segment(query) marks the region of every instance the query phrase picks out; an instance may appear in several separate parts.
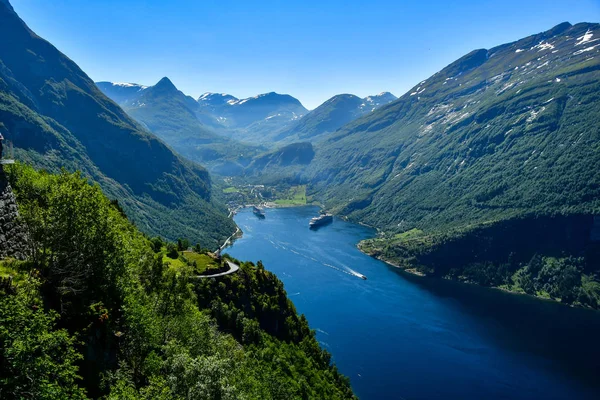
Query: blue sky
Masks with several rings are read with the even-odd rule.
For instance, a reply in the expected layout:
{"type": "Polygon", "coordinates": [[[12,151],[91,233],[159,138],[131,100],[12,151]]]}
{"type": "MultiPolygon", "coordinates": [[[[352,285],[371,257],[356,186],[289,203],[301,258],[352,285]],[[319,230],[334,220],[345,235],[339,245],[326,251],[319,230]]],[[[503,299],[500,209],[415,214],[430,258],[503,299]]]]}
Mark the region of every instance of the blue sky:
{"type": "Polygon", "coordinates": [[[555,0],[402,1],[365,0],[327,1],[144,0],[10,0],[16,11],[34,31],[51,42],[72,59],[96,81],[104,80],[151,85],[167,75],[181,91],[196,97],[205,92],[226,92],[241,98],[272,91],[294,95],[308,108],[314,108],[335,94],[352,93],[362,97],[388,90],[399,96],[446,65],[475,48],[488,48],[546,30],[562,22],[600,22],[600,0],[555,0]]]}

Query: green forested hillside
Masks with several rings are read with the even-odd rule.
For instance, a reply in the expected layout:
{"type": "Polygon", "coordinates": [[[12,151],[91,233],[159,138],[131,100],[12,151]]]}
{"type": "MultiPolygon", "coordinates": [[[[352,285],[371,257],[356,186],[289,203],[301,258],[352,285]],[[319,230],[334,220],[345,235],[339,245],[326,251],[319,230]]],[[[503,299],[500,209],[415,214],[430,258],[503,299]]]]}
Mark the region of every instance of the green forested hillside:
{"type": "Polygon", "coordinates": [[[332,209],[383,229],[406,230],[415,227],[431,229],[468,224],[532,213],[598,212],[600,208],[600,177],[595,166],[600,165],[600,47],[596,41],[600,35],[599,25],[582,23],[574,26],[565,23],[543,33],[490,49],[473,51],[421,83],[395,102],[351,123],[332,135],[319,147],[308,174],[313,189],[332,209]]]}
{"type": "Polygon", "coordinates": [[[244,179],[263,183],[270,183],[274,184],[283,183],[298,183],[301,179],[301,170],[311,163],[314,157],[315,153],[312,143],[307,142],[299,142],[290,144],[274,150],[256,156],[250,164],[244,171],[244,179]]]}
{"type": "Polygon", "coordinates": [[[33,33],[4,1],[0,6],[0,35],[12,39],[0,41],[0,129],[6,138],[14,143],[17,158],[51,170],[58,170],[62,167],[72,170],[81,170],[84,174],[100,184],[109,196],[118,200],[137,226],[146,232],[173,238],[187,236],[209,247],[214,247],[234,230],[234,224],[227,219],[224,208],[212,200],[210,177],[204,168],[184,160],[175,154],[162,142],[144,130],[123,112],[117,105],[102,94],[93,82],[78,66],[50,44],[33,33]]]}
{"type": "Polygon", "coordinates": [[[567,216],[527,216],[438,232],[426,232],[416,229],[398,234],[367,240],[360,243],[361,250],[375,257],[381,258],[410,271],[426,275],[497,287],[513,291],[556,300],[568,304],[600,309],[600,236],[600,218],[589,215],[574,214],[567,216]]]}
{"type": "Polygon", "coordinates": [[[304,317],[298,316],[280,281],[259,264],[243,263],[238,273],[215,280],[201,280],[194,276],[194,268],[183,263],[176,265],[164,263],[159,241],[151,241],[126,220],[119,209],[103,195],[100,189],[75,174],[51,175],[19,164],[9,168],[8,178],[17,198],[21,217],[30,234],[30,255],[25,261],[0,260],[0,398],[62,399],[67,398],[152,399],[335,399],[354,398],[348,382],[330,363],[330,355],[320,348],[304,317]]]}

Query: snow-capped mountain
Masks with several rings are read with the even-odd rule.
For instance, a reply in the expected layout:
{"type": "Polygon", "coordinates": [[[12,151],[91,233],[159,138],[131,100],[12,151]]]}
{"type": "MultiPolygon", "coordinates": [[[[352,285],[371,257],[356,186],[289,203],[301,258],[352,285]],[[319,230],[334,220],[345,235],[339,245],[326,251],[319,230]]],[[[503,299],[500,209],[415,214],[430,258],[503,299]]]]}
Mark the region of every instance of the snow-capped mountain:
{"type": "Polygon", "coordinates": [[[365,97],[363,100],[363,104],[361,104],[361,109],[365,109],[365,112],[372,111],[397,99],[396,96],[389,92],[381,92],[380,94],[365,97]]]}
{"type": "Polygon", "coordinates": [[[236,102],[240,100],[239,99],[231,95],[223,93],[214,93],[206,92],[200,96],[197,100],[198,104],[202,107],[204,107],[211,110],[232,102],[236,102]]]}
{"type": "Polygon", "coordinates": [[[102,82],[97,82],[96,84],[101,91],[110,98],[114,101],[119,104],[127,103],[128,102],[133,101],[148,87],[133,83],[102,82]]]}

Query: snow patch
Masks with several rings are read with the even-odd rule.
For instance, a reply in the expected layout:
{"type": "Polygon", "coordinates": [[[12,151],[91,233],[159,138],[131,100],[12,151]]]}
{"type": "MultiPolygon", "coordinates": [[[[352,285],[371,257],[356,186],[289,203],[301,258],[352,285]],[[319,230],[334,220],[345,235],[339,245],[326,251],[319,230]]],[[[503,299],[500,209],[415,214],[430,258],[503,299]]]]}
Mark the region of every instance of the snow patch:
{"type": "Polygon", "coordinates": [[[573,55],[578,55],[583,53],[586,52],[594,50],[598,45],[593,45],[595,46],[592,46],[585,48],[581,50],[579,50],[573,53],[573,55]]]}
{"type": "Polygon", "coordinates": [[[532,110],[529,117],[526,119],[527,123],[530,123],[534,121],[538,116],[540,114],[547,108],[544,107],[540,107],[542,108],[538,111],[532,110]]]}
{"type": "Polygon", "coordinates": [[[537,49],[535,48],[539,49],[538,52],[545,50],[549,50],[554,49],[554,45],[550,43],[541,41],[538,44],[538,45],[531,47],[531,49],[529,50],[537,49]]]}
{"type": "Polygon", "coordinates": [[[125,87],[137,87],[141,90],[147,89],[149,87],[145,86],[131,83],[123,82],[115,82],[110,84],[112,84],[112,86],[125,87]]]}
{"type": "Polygon", "coordinates": [[[542,64],[536,67],[536,69],[538,69],[548,65],[549,63],[549,61],[547,61],[542,64]]]}
{"type": "Polygon", "coordinates": [[[577,46],[590,41],[593,36],[593,33],[588,29],[586,33],[582,36],[577,38],[578,42],[574,45],[577,46]]]}
{"type": "Polygon", "coordinates": [[[525,51],[524,49],[519,49],[515,50],[515,53],[519,53],[525,51]]]}

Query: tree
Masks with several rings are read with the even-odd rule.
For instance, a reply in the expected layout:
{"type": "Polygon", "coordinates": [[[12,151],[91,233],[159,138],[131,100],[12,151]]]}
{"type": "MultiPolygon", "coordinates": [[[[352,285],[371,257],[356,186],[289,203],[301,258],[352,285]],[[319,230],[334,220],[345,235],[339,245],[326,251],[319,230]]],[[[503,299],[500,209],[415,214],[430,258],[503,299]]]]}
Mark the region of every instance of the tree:
{"type": "Polygon", "coordinates": [[[179,238],[177,242],[177,246],[179,251],[183,251],[187,250],[190,246],[190,243],[188,239],[185,239],[179,238]]]}
{"type": "Polygon", "coordinates": [[[179,247],[172,243],[168,243],[170,244],[167,244],[167,255],[169,258],[176,259],[179,257],[178,248],[179,247]]]}
{"type": "Polygon", "coordinates": [[[31,280],[11,294],[0,289],[0,361],[0,398],[41,399],[86,399],[85,391],[76,384],[80,380],[76,363],[83,358],[75,349],[76,341],[65,329],[55,329],[58,314],[53,311],[46,313],[41,307],[42,301],[37,291],[37,283],[31,280]]]}
{"type": "Polygon", "coordinates": [[[160,252],[162,248],[164,245],[164,241],[159,237],[155,237],[151,240],[154,252],[156,253],[160,252]]]}

